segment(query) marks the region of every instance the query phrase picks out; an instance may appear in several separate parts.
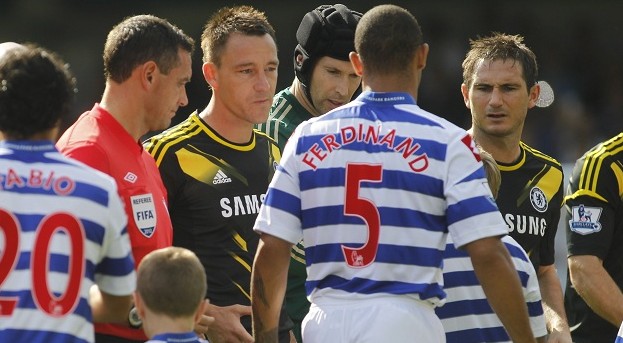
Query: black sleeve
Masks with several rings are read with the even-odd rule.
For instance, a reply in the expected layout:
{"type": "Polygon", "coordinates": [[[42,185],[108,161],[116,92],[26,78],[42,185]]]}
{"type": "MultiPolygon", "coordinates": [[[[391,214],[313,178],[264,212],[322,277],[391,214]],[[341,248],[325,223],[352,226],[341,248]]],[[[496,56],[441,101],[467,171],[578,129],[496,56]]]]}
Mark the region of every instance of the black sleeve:
{"type": "Polygon", "coordinates": [[[591,158],[578,160],[574,168],[565,202],[565,223],[567,234],[567,241],[568,255],[591,255],[596,256],[603,260],[610,250],[616,227],[616,213],[621,202],[618,192],[620,184],[616,174],[616,162],[612,162],[607,159],[597,161],[591,158]]]}

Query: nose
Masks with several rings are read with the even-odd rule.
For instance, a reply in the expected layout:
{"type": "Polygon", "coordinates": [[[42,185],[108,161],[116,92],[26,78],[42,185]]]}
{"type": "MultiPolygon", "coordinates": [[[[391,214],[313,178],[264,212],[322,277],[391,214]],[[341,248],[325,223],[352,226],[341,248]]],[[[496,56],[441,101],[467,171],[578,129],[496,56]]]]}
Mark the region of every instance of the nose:
{"type": "Polygon", "coordinates": [[[503,95],[501,91],[498,87],[494,87],[491,93],[490,100],[489,98],[489,103],[491,106],[496,107],[501,106],[503,102],[503,95]]]}
{"type": "Polygon", "coordinates": [[[258,73],[258,77],[255,84],[255,89],[258,91],[265,91],[270,89],[270,85],[269,78],[265,71],[260,73],[258,73]]]}
{"type": "Polygon", "coordinates": [[[182,107],[186,106],[188,103],[188,98],[187,94],[186,89],[187,88],[183,87],[181,92],[179,102],[179,106],[182,107]]]}
{"type": "Polygon", "coordinates": [[[335,88],[336,93],[337,93],[341,96],[345,96],[349,91],[350,82],[349,81],[348,75],[344,76],[346,77],[341,77],[336,81],[335,88]]]}

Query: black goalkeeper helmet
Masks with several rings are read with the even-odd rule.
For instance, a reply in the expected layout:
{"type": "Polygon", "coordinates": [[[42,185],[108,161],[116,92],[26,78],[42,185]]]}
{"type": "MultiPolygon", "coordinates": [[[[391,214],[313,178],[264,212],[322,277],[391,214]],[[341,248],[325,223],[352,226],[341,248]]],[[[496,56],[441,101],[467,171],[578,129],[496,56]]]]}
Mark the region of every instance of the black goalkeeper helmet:
{"type": "Polygon", "coordinates": [[[296,34],[298,44],[294,51],[294,63],[295,75],[304,87],[308,97],[310,98],[309,90],[312,72],[315,64],[319,58],[326,56],[345,61],[349,61],[349,53],[354,50],[354,37],[357,24],[362,16],[360,12],[353,11],[341,4],[322,5],[307,13],[302,20],[296,34]],[[298,55],[303,55],[302,61],[297,63],[298,55]]]}

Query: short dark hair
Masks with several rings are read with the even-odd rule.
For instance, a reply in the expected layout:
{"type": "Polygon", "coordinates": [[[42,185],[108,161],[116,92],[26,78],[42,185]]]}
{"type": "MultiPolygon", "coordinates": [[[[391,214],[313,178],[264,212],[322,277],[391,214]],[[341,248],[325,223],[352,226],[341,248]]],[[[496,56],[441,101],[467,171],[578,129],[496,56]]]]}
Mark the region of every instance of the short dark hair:
{"type": "Polygon", "coordinates": [[[471,87],[476,66],[480,60],[494,61],[497,60],[512,60],[520,63],[523,73],[523,78],[526,82],[528,91],[536,83],[538,75],[538,67],[535,54],[523,43],[524,38],[519,35],[511,35],[495,32],[492,35],[484,38],[480,37],[474,40],[470,40],[470,49],[467,53],[462,65],[463,71],[463,83],[469,87],[471,87]]]}
{"type": "Polygon", "coordinates": [[[57,127],[64,118],[68,116],[73,102],[76,90],[76,82],[66,63],[55,53],[33,44],[27,44],[6,51],[0,58],[0,129],[9,139],[27,139],[34,135],[57,127]]]}
{"type": "Polygon", "coordinates": [[[423,35],[420,27],[415,17],[405,9],[394,5],[379,5],[366,12],[360,20],[355,33],[355,48],[362,62],[366,73],[404,73],[405,68],[412,68],[413,60],[418,47],[423,44],[423,35]]]}
{"type": "Polygon", "coordinates": [[[166,315],[173,318],[186,317],[193,315],[206,295],[207,285],[205,269],[195,254],[190,250],[179,247],[168,247],[152,251],[141,260],[137,272],[137,291],[148,308],[155,313],[166,315]]]}
{"type": "Polygon", "coordinates": [[[170,70],[178,66],[181,62],[178,56],[179,48],[192,53],[194,49],[194,40],[188,36],[181,30],[166,20],[152,15],[139,15],[125,18],[122,22],[116,25],[108,34],[103,53],[104,65],[104,72],[106,79],[121,83],[129,78],[133,70],[138,66],[149,61],[154,61],[163,74],[168,74],[170,70]]]}
{"type": "Polygon", "coordinates": [[[201,45],[203,52],[203,62],[210,62],[220,66],[220,62],[221,54],[229,38],[232,33],[239,33],[250,36],[262,36],[266,34],[270,35],[275,43],[277,42],[276,38],[275,31],[264,13],[250,6],[237,6],[235,7],[223,7],[210,17],[205,26],[201,38],[201,45]]]}

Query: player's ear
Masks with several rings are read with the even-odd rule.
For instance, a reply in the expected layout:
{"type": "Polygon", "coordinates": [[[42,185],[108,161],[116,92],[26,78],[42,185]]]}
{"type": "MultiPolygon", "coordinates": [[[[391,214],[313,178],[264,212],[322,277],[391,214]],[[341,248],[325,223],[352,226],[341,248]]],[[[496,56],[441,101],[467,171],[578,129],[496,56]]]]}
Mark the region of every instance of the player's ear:
{"type": "Polygon", "coordinates": [[[417,60],[416,63],[417,69],[424,69],[426,65],[427,61],[427,57],[429,52],[429,46],[427,43],[423,43],[417,48],[416,52],[416,56],[417,60]]]}
{"type": "Polygon", "coordinates": [[[153,81],[158,68],[155,62],[153,61],[149,61],[145,63],[140,67],[140,73],[141,81],[142,85],[146,88],[150,87],[153,81]]]}
{"type": "Polygon", "coordinates": [[[536,82],[529,90],[529,100],[528,107],[529,109],[534,107],[535,106],[540,94],[540,85],[536,82]]]}
{"type": "Polygon", "coordinates": [[[466,107],[469,109],[471,108],[469,97],[469,86],[464,83],[462,83],[461,86],[461,92],[463,96],[464,102],[466,107]]]}
{"type": "Polygon", "coordinates": [[[349,53],[349,58],[355,72],[358,76],[362,76],[363,74],[363,65],[360,58],[359,54],[353,51],[349,53]]]}
{"type": "Polygon", "coordinates": [[[212,89],[217,89],[218,87],[218,70],[217,66],[213,63],[209,62],[207,62],[202,65],[202,70],[204,77],[204,78],[209,85],[210,85],[212,89]]]}
{"type": "Polygon", "coordinates": [[[299,53],[295,53],[296,55],[295,59],[296,63],[299,68],[302,66],[304,57],[299,51],[299,53]]]}

